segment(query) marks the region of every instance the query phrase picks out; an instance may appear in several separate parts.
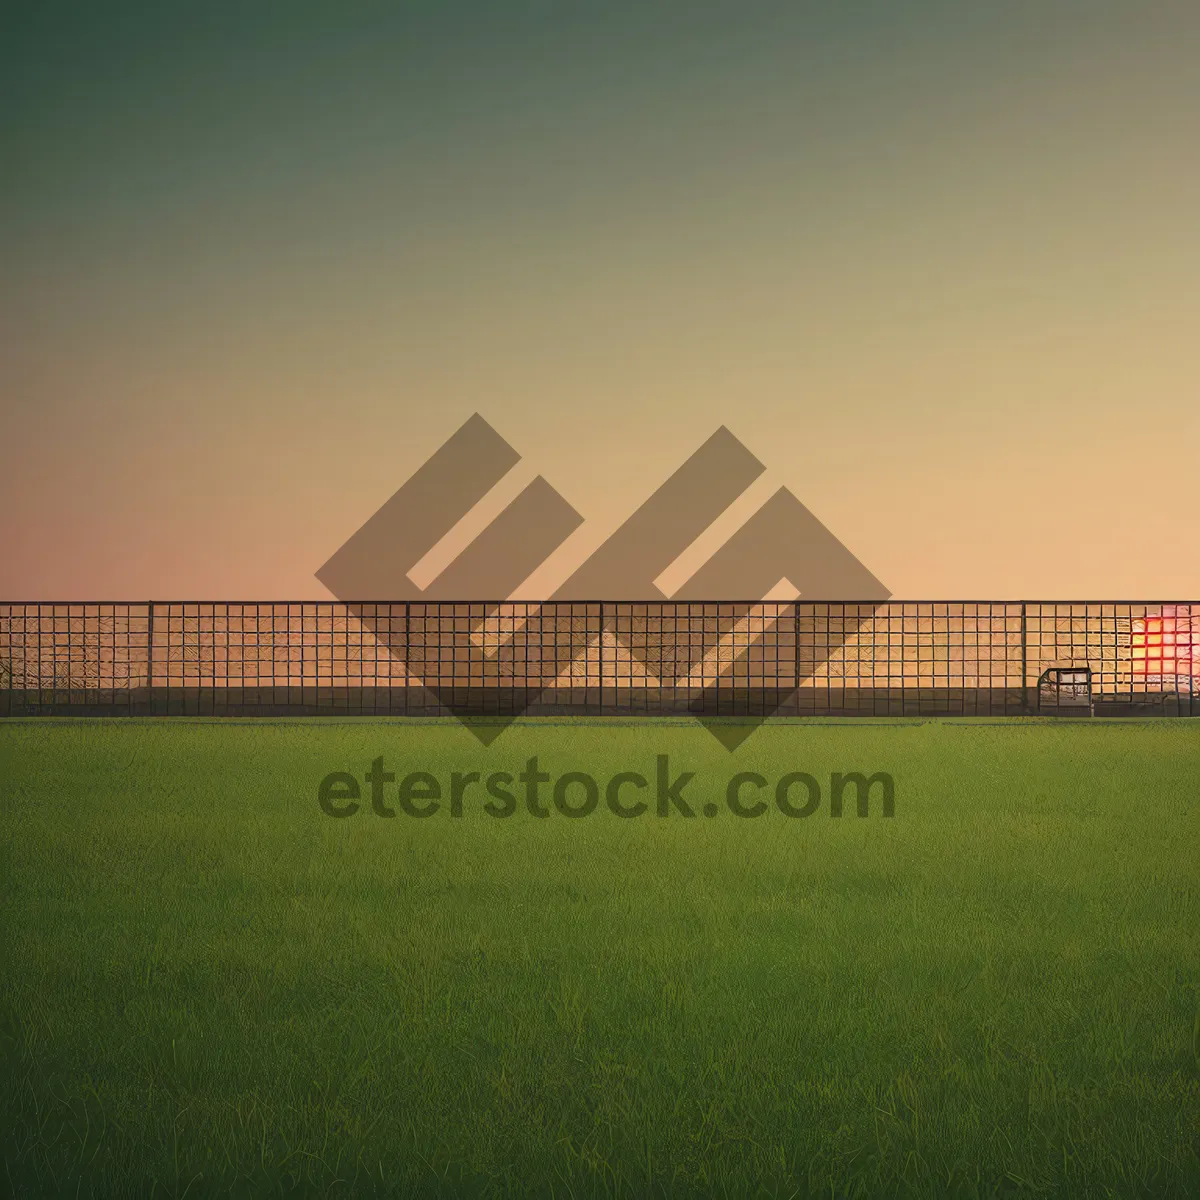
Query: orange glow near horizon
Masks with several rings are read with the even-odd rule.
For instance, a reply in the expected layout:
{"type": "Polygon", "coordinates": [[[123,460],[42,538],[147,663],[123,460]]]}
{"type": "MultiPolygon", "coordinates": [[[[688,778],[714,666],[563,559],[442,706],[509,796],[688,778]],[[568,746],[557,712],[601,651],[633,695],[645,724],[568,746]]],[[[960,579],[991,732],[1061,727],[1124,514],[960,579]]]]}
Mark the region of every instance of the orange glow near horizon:
{"type": "Polygon", "coordinates": [[[1133,674],[1154,677],[1200,677],[1200,618],[1194,617],[1189,606],[1165,606],[1161,613],[1134,620],[1132,624],[1131,651],[1133,674]]]}

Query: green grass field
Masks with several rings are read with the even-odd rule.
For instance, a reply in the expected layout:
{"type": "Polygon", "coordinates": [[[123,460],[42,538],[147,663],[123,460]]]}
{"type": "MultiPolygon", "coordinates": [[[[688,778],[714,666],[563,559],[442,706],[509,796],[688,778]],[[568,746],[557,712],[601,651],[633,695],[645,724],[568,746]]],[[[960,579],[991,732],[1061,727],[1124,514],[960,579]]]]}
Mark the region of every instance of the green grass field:
{"type": "Polygon", "coordinates": [[[187,721],[0,721],[1,1185],[17,1195],[245,1195],[1200,1196],[1200,730],[1196,722],[778,722],[760,729],[732,754],[695,723],[519,722],[487,749],[455,723],[187,721]],[[479,784],[422,820],[404,813],[376,815],[365,782],[357,814],[334,820],[318,806],[318,782],[333,771],[431,772],[449,793],[451,771],[518,774],[532,755],[550,776],[586,770],[599,780],[601,803],[587,818],[488,815],[479,784]],[[735,772],[810,773],[824,788],[814,815],[737,818],[726,805],[725,783],[735,772]],[[896,810],[831,816],[827,785],[832,771],[891,774],[896,810]],[[604,781],[622,770],[646,776],[649,813],[623,820],[604,806],[604,781]],[[655,809],[656,756],[695,775],[683,794],[697,816],[655,809]]]}

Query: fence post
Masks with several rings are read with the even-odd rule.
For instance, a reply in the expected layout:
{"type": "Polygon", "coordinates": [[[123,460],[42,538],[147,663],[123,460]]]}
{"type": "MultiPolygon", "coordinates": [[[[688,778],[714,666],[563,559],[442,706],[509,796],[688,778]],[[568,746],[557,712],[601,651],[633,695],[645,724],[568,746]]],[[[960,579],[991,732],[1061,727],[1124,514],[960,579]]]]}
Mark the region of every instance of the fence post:
{"type": "Polygon", "coordinates": [[[798,599],[794,604],[794,673],[797,692],[797,716],[800,710],[799,696],[798,692],[801,685],[800,670],[800,605],[798,599]]]}
{"type": "MultiPolygon", "coordinates": [[[[126,607],[125,628],[127,646],[126,655],[126,683],[128,715],[132,717],[135,713],[135,703],[134,699],[135,687],[133,667],[133,643],[130,637],[134,605],[131,603],[126,607]]],[[[117,684],[115,663],[116,653],[114,648],[113,687],[113,705],[115,709],[117,684]]],[[[116,606],[114,606],[114,643],[116,638],[116,606]]]]}
{"type": "Polygon", "coordinates": [[[599,702],[598,715],[603,715],[604,711],[604,655],[603,651],[605,627],[604,620],[604,601],[599,601],[599,608],[598,668],[598,690],[599,702]]]}
{"type": "Polygon", "coordinates": [[[1021,631],[1022,703],[1023,710],[1027,715],[1029,710],[1028,693],[1027,648],[1027,603],[1023,601],[1021,605],[1021,631]]]}
{"type": "Polygon", "coordinates": [[[153,693],[153,674],[154,634],[154,601],[147,601],[147,708],[149,716],[154,714],[153,693]]]}

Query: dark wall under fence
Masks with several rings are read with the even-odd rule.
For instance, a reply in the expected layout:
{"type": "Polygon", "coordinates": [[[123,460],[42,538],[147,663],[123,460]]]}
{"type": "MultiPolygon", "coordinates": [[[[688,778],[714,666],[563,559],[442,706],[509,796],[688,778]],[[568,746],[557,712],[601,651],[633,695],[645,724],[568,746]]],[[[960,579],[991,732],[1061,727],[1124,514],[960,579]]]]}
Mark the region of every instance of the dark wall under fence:
{"type": "Polygon", "coordinates": [[[85,602],[0,604],[0,715],[474,715],[563,714],[596,715],[1200,715],[1200,602],[890,601],[886,603],[618,602],[587,603],[85,602]]]}

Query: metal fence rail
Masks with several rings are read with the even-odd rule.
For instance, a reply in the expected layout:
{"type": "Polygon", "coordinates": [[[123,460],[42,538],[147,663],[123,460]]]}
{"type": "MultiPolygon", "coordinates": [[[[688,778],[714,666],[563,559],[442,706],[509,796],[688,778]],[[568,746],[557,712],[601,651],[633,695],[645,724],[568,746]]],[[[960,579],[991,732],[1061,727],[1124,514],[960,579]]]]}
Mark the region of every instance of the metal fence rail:
{"type": "Polygon", "coordinates": [[[289,714],[512,715],[519,713],[757,715],[994,715],[1036,713],[1200,715],[1200,602],[1028,601],[750,602],[483,602],[359,603],[279,602],[0,603],[0,715],[285,715],[289,714]]]}

